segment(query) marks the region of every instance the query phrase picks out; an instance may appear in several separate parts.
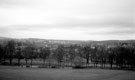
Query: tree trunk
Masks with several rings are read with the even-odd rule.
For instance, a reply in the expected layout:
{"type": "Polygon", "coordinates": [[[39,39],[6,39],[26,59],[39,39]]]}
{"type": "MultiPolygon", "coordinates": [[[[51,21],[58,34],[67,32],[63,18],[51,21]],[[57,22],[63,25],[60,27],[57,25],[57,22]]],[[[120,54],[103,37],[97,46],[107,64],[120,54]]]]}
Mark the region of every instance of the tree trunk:
{"type": "Polygon", "coordinates": [[[6,62],[6,57],[4,55],[4,66],[6,62]]]}
{"type": "Polygon", "coordinates": [[[20,58],[18,58],[18,65],[20,65],[20,58]]]}
{"type": "Polygon", "coordinates": [[[89,57],[88,59],[87,57],[86,62],[87,67],[89,67],[89,57]]]}
{"type": "Polygon", "coordinates": [[[89,59],[88,57],[86,63],[89,64],[89,59]]]}
{"type": "Polygon", "coordinates": [[[12,58],[10,58],[9,60],[10,62],[10,66],[12,63],[12,58]]]}
{"type": "Polygon", "coordinates": [[[96,69],[97,67],[97,62],[96,64],[96,69]]]}
{"type": "Polygon", "coordinates": [[[107,63],[104,63],[104,69],[106,64],[107,63]]]}
{"type": "Polygon", "coordinates": [[[112,70],[112,64],[111,62],[110,67],[112,70]]]}
{"type": "Polygon", "coordinates": [[[95,62],[93,63],[94,65],[94,69],[95,67],[95,62]]]}
{"type": "Polygon", "coordinates": [[[26,57],[25,61],[26,61],[26,67],[27,65],[28,62],[27,61],[28,61],[26,57]]]}
{"type": "Polygon", "coordinates": [[[45,65],[45,59],[43,59],[43,65],[45,65]]]}
{"type": "Polygon", "coordinates": [[[33,59],[31,57],[31,68],[32,66],[33,59]]]}
{"type": "Polygon", "coordinates": [[[73,64],[72,66],[73,60],[71,58],[71,63],[70,65],[72,68],[73,64]]]}

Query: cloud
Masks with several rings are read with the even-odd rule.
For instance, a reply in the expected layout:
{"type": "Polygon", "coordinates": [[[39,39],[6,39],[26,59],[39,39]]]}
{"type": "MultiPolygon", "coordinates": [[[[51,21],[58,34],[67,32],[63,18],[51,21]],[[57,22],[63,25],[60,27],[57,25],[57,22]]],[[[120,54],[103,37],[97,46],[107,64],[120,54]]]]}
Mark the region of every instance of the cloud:
{"type": "MultiPolygon", "coordinates": [[[[124,27],[120,26],[122,27],[118,26],[120,27],[116,26],[118,27],[114,26],[116,27],[107,27],[109,28],[105,27],[107,28],[102,28],[94,29],[92,29],[96,31],[93,31],[89,30],[85,32],[86,34],[93,35],[109,35],[107,36],[112,35],[119,35],[119,36],[123,35],[128,35],[135,34],[135,28],[133,27],[124,27]]],[[[125,37],[126,37],[127,36],[125,36],[125,37]]]]}
{"type": "Polygon", "coordinates": [[[2,35],[10,37],[36,37],[45,38],[66,39],[82,39],[86,40],[91,39],[100,39],[98,40],[105,39],[129,39],[132,37],[129,37],[135,35],[135,29],[134,27],[135,25],[134,19],[135,20],[134,12],[135,14],[133,0],[78,0],[48,0],[0,0],[0,29],[1,35],[2,35]],[[125,38],[121,38],[121,36],[125,36],[125,38]]]}

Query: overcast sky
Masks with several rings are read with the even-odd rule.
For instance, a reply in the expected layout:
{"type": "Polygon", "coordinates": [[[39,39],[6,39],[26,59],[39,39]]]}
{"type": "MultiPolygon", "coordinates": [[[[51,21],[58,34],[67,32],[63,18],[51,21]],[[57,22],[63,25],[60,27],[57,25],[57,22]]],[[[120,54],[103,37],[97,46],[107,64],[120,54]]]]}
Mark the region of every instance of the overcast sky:
{"type": "Polygon", "coordinates": [[[135,39],[135,6],[133,0],[0,0],[0,36],[6,37],[19,38],[35,38],[52,39],[83,40],[112,40],[110,39],[116,40],[116,39],[120,40],[135,39]]]}

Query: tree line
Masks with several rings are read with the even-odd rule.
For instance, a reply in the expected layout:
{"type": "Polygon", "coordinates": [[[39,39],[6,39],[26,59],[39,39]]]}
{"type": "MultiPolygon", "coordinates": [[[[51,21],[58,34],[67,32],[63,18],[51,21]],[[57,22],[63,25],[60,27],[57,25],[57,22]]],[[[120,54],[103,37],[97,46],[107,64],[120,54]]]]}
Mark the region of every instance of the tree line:
{"type": "Polygon", "coordinates": [[[71,67],[88,68],[92,67],[95,68],[106,68],[129,69],[134,69],[135,67],[135,46],[131,44],[129,45],[125,43],[126,44],[121,44],[113,46],[107,45],[82,45],[84,46],[75,44],[73,45],[68,45],[68,46],[60,44],[55,48],[48,47],[44,46],[35,46],[38,45],[38,44],[30,42],[27,43],[19,42],[13,40],[9,40],[2,44],[0,44],[0,64],[7,65],[5,64],[12,65],[14,64],[13,61],[15,58],[17,61],[17,65],[21,65],[21,60],[24,60],[26,66],[29,65],[33,66],[33,61],[36,60],[41,59],[42,61],[42,65],[45,66],[50,65],[48,66],[59,67],[71,67]],[[30,63],[27,62],[30,61],[30,63]]]}

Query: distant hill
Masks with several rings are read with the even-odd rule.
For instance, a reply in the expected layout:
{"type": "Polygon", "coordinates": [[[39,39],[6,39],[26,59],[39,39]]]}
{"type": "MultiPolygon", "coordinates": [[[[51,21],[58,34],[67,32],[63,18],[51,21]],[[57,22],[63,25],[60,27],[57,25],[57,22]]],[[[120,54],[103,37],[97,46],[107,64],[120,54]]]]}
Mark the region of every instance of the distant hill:
{"type": "Polygon", "coordinates": [[[58,40],[44,39],[33,38],[19,39],[10,38],[4,37],[0,37],[0,43],[1,43],[5,42],[3,41],[14,40],[18,42],[30,43],[34,43],[38,45],[36,46],[56,46],[61,44],[66,45],[73,45],[71,44],[84,46],[87,45],[116,45],[122,43],[135,44],[135,40],[111,40],[97,41],[88,41],[74,40],[58,40]]]}
{"type": "Polygon", "coordinates": [[[0,37],[0,40],[8,39],[12,39],[13,38],[4,37],[0,37]]]}

